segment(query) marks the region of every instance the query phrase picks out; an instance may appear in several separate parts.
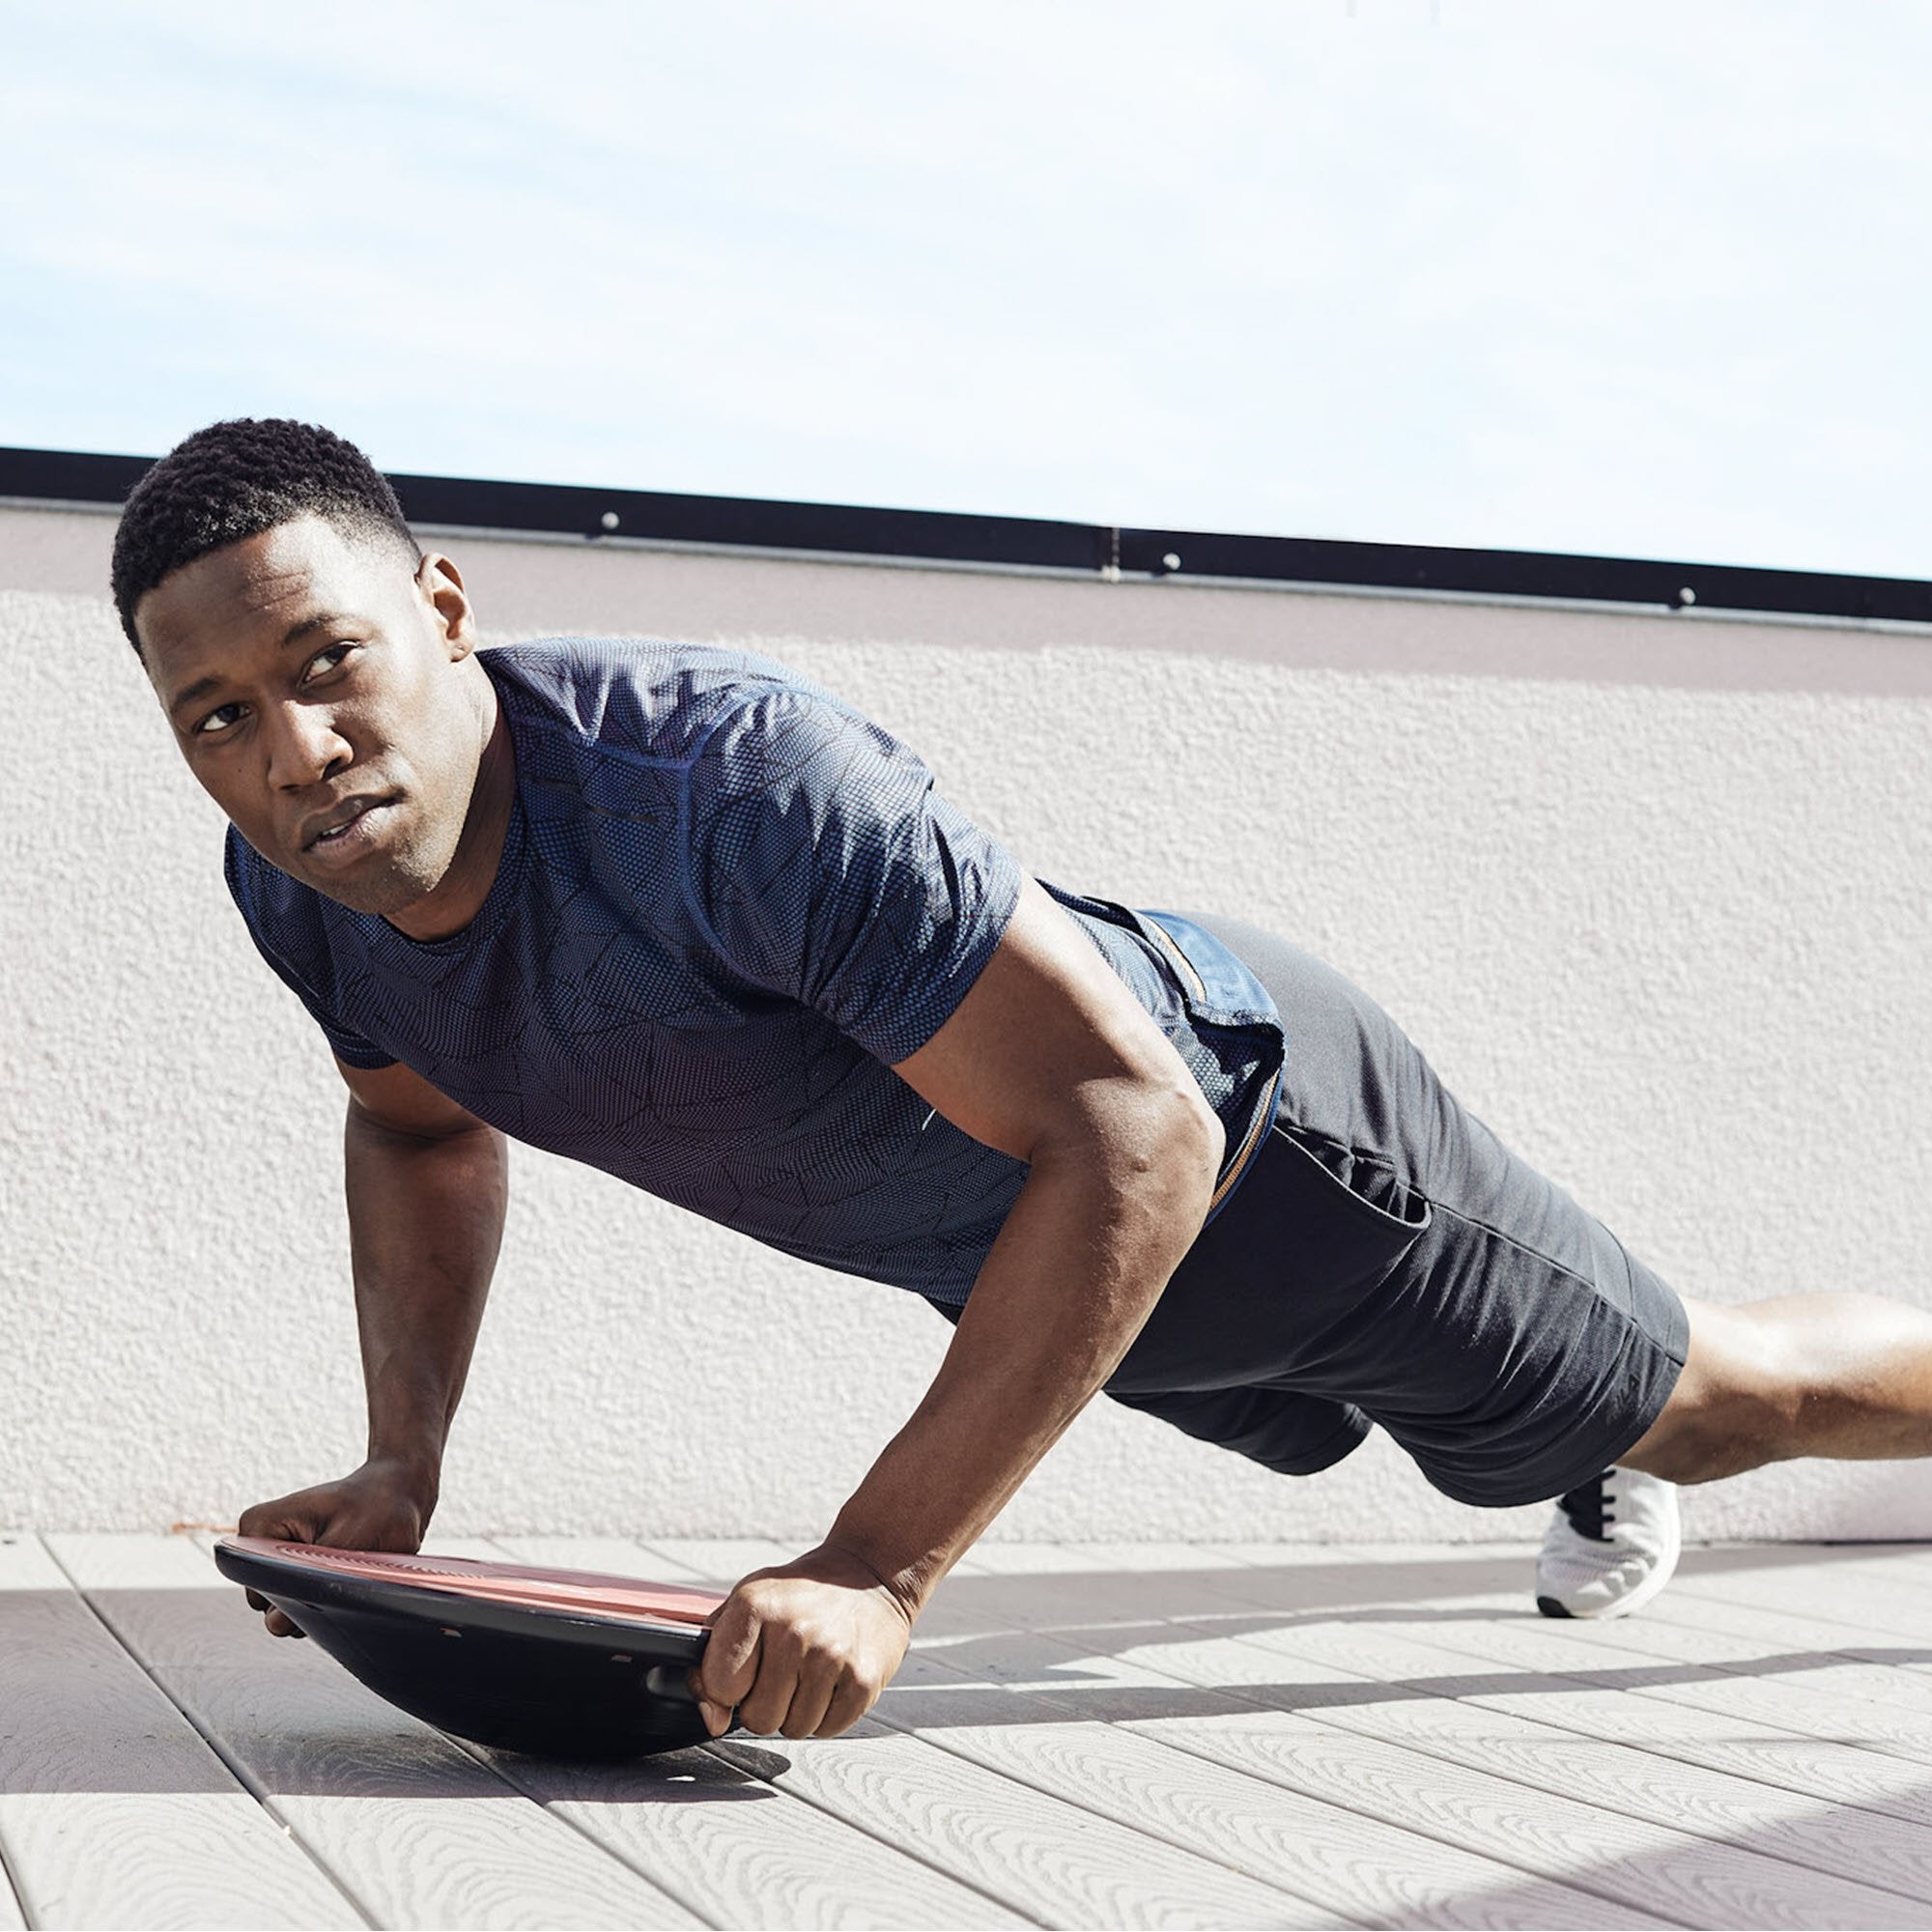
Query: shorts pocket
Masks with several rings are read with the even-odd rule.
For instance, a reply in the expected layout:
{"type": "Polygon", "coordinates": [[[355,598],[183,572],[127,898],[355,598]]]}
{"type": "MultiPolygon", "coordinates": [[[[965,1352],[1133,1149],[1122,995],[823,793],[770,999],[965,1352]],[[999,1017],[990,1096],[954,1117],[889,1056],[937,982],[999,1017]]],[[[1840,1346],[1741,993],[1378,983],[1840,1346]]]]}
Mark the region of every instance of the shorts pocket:
{"type": "Polygon", "coordinates": [[[1406,1245],[1429,1228],[1433,1220],[1433,1204],[1403,1182],[1392,1164],[1308,1130],[1276,1122],[1270,1129],[1270,1138],[1282,1141],[1332,1181],[1349,1207],[1406,1245]]]}
{"type": "Polygon", "coordinates": [[[1346,1146],[1275,1124],[1228,1208],[1202,1232],[1173,1276],[1141,1333],[1107,1386],[1113,1392],[1249,1386],[1317,1372],[1332,1351],[1333,1337],[1350,1326],[1365,1297],[1389,1276],[1433,1223],[1434,1208],[1387,1165],[1346,1146]]]}

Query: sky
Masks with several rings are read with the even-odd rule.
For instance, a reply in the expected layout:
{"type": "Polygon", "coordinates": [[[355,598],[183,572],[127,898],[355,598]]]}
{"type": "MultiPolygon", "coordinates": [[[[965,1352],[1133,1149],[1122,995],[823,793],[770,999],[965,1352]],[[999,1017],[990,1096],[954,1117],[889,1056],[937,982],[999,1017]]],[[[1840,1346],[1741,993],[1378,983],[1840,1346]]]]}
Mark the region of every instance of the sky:
{"type": "Polygon", "coordinates": [[[1293,535],[1578,552],[1931,578],[1932,421],[1931,0],[793,0],[248,1],[0,0],[0,444],[153,454],[217,416],[281,413],[328,423],[388,469],[1293,535]]]}

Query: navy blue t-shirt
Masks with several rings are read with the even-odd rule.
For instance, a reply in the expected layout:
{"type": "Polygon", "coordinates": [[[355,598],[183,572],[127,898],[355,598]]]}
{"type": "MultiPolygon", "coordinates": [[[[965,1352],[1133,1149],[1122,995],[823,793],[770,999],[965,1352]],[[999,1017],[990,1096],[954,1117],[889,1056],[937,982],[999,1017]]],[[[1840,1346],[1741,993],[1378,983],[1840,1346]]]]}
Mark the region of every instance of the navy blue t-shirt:
{"type": "MultiPolygon", "coordinates": [[[[939,1031],[998,945],[1021,889],[1015,860],[937,793],[925,763],[848,704],[775,662],[738,650],[630,640],[548,639],[480,652],[509,725],[517,779],[498,874],[474,921],[450,938],[420,943],[290,878],[229,830],[225,876],[256,944],[352,1067],[406,1063],[433,1086],[515,1139],[582,1161],[796,1257],[961,1303],[1026,1177],[1025,1165],[953,1128],[891,1069],[939,1031]]],[[[1175,1044],[1228,1128],[1222,1200],[1265,1127],[1282,1061],[1281,1030],[1260,982],[1197,927],[1052,889],[1175,1044]]]]}

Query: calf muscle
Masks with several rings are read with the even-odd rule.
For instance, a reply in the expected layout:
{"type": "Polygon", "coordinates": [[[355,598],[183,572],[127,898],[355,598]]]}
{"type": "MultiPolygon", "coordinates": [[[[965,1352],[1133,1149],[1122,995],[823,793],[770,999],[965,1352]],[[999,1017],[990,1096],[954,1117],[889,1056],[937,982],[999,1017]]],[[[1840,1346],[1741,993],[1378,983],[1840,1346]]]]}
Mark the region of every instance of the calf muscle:
{"type": "Polygon", "coordinates": [[[1855,1460],[1932,1456],[1932,1314],[1864,1293],[1804,1294],[1727,1307],[1688,1301],[1691,1341],[1683,1376],[1656,1425],[1620,1460],[1625,1465],[1685,1485],[1715,1480],[1778,1461],[1809,1456],[1855,1460]]]}

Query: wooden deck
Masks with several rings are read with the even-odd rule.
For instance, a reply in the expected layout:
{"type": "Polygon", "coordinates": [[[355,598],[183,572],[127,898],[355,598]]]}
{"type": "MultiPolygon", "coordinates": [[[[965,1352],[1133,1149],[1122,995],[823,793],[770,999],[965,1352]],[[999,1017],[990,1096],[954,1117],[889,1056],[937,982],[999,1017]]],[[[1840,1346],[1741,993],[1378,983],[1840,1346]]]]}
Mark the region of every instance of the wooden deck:
{"type": "MultiPolygon", "coordinates": [[[[1897,1547],[1778,1547],[1691,1551],[1673,1590],[1640,1618],[1600,1627],[1546,1622],[1528,1610],[1528,1551],[1491,1548],[983,1547],[947,1583],[897,1683],[861,1730],[835,1742],[737,1739],[620,1772],[496,1755],[451,1742],[376,1700],[310,1645],[270,1640],[191,1538],[62,1535],[0,1539],[0,1926],[1932,1926],[1932,1549],[1897,1547]]],[[[722,1582],[781,1552],[765,1544],[513,1539],[437,1548],[722,1582]]]]}

